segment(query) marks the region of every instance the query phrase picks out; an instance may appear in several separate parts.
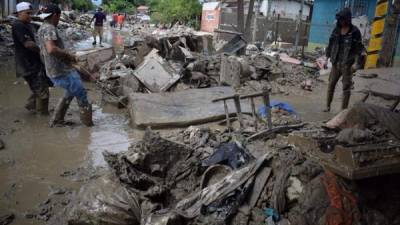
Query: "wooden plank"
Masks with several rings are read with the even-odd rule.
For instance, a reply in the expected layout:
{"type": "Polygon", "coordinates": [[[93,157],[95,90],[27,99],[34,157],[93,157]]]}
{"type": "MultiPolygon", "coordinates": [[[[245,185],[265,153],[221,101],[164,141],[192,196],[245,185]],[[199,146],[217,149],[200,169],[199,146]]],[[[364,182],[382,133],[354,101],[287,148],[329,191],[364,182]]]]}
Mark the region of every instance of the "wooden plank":
{"type": "MultiPolygon", "coordinates": [[[[154,93],[150,94],[134,93],[129,96],[129,110],[134,126],[141,127],[145,127],[150,126],[154,128],[173,127],[181,127],[217,121],[225,119],[225,114],[224,105],[222,102],[212,103],[213,99],[236,94],[231,87],[213,87],[215,88],[197,89],[192,89],[179,92],[154,93]]],[[[236,110],[233,100],[228,100],[227,103],[231,116],[235,115],[236,110]]],[[[251,112],[251,107],[249,103],[241,105],[243,112],[250,114],[251,112]]]]}
{"type": "Polygon", "coordinates": [[[249,200],[249,205],[252,209],[253,208],[255,207],[260,196],[264,189],[272,171],[272,169],[268,167],[263,167],[258,173],[256,176],[255,182],[253,188],[252,193],[249,200]]]}

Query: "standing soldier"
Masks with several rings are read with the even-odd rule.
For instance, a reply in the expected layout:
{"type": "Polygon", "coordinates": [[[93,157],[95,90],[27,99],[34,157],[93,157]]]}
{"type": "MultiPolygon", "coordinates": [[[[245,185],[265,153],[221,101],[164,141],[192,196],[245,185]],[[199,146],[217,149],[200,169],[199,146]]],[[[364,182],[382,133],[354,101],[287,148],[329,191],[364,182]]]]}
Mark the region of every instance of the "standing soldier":
{"type": "Polygon", "coordinates": [[[38,39],[40,50],[44,60],[47,74],[55,85],[65,89],[65,94],[58,104],[56,108],[51,122],[51,126],[60,125],[64,125],[64,118],[71,102],[74,97],[76,97],[80,110],[80,118],[83,124],[87,126],[92,126],[92,106],[88,102],[86,90],[84,88],[79,74],[71,65],[77,62],[77,61],[75,56],[64,49],[64,44],[58,33],[57,28],[60,19],[61,11],[59,7],[53,3],[45,7],[41,16],[45,20],[38,32],[38,39]]]}
{"type": "Polygon", "coordinates": [[[49,94],[48,79],[45,74],[43,65],[40,58],[40,50],[38,46],[35,42],[35,38],[34,34],[35,29],[31,23],[30,24],[31,19],[32,7],[30,3],[26,2],[21,2],[16,5],[16,11],[18,18],[12,25],[12,35],[15,47],[15,51],[16,73],[17,77],[23,77],[28,84],[32,93],[28,100],[28,102],[25,107],[29,111],[41,113],[43,115],[48,115],[49,94]]]}
{"type": "Polygon", "coordinates": [[[351,23],[352,16],[349,8],[345,8],[336,15],[337,25],[330,36],[329,43],[326,53],[326,57],[330,59],[333,65],[329,80],[329,84],[327,94],[327,107],[324,111],[329,113],[334,94],[336,85],[340,78],[342,77],[343,92],[342,109],[347,109],[349,102],[351,93],[352,81],[352,70],[355,70],[358,64],[358,60],[361,55],[363,48],[361,34],[358,28],[351,23]]]}
{"type": "Polygon", "coordinates": [[[91,21],[91,23],[95,20],[94,26],[93,39],[94,37],[93,45],[96,45],[96,36],[99,35],[100,48],[101,47],[103,47],[102,43],[103,33],[103,24],[105,20],[106,22],[106,17],[104,13],[102,12],[102,8],[98,8],[91,21]]]}

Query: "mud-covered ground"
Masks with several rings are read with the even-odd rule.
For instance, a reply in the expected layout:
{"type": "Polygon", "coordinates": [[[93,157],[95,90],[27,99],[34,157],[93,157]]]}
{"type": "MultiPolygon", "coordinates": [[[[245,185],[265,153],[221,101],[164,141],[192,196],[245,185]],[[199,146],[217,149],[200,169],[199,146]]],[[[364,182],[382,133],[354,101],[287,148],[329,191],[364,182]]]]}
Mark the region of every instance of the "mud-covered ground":
{"type": "MultiPolygon", "coordinates": [[[[127,150],[130,144],[142,136],[143,132],[130,127],[130,120],[125,110],[102,104],[100,91],[92,84],[85,84],[94,107],[93,119],[95,124],[91,129],[80,125],[78,108],[76,102],[73,102],[66,119],[75,123],[71,126],[51,129],[48,125],[49,118],[28,113],[23,106],[29,94],[29,89],[22,79],[15,78],[14,57],[0,59],[0,138],[5,144],[5,149],[0,151],[0,215],[4,213],[13,213],[16,218],[12,224],[18,225],[33,224],[44,224],[46,217],[55,213],[64,205],[68,203],[69,193],[78,190],[84,182],[100,173],[102,168],[105,164],[102,154],[103,151],[118,152],[127,150]]],[[[321,83],[312,92],[304,91],[302,95],[272,96],[272,98],[288,102],[293,106],[303,121],[316,121],[327,120],[339,111],[341,87],[339,85],[332,113],[322,113],[325,103],[326,77],[321,77],[321,83]]],[[[56,88],[51,90],[51,98],[50,109],[54,108],[58,98],[62,96],[62,91],[56,88]]],[[[114,35],[107,40],[115,40],[114,35]]],[[[88,41],[81,46],[87,46],[88,41]]],[[[169,133],[168,129],[162,132],[169,133]]]]}

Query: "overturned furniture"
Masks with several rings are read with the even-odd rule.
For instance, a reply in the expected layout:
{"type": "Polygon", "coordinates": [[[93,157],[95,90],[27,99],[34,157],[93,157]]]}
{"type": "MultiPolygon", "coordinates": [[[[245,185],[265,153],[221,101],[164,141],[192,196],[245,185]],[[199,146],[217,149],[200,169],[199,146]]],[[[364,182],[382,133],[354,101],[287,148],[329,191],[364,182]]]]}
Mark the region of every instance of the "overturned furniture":
{"type": "Polygon", "coordinates": [[[330,153],[325,153],[320,150],[327,146],[327,140],[314,137],[312,137],[313,135],[302,132],[293,132],[289,138],[289,142],[299,148],[303,152],[315,159],[319,160],[324,167],[341,176],[353,180],[363,179],[371,177],[380,176],[387,174],[400,173],[400,142],[396,143],[389,142],[373,144],[365,144],[357,146],[343,146],[341,145],[331,146],[334,152],[330,153]]]}
{"type": "Polygon", "coordinates": [[[361,103],[363,104],[357,104],[350,109],[345,110],[326,123],[326,128],[342,130],[337,134],[328,132],[324,130],[313,130],[309,131],[293,132],[289,138],[291,143],[296,146],[303,152],[318,159],[325,167],[340,175],[350,179],[361,179],[395,173],[400,173],[400,113],[394,112],[388,109],[382,107],[361,103]]]}

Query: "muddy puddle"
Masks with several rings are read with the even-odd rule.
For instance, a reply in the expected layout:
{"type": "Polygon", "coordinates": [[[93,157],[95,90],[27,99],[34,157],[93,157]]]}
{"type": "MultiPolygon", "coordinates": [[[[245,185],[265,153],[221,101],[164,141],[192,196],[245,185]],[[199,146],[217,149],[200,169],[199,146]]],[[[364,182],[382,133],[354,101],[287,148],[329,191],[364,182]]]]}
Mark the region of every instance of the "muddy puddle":
{"type": "MultiPolygon", "coordinates": [[[[97,170],[105,166],[105,162],[102,156],[102,151],[118,152],[127,150],[131,141],[143,133],[140,131],[136,131],[130,128],[130,121],[125,110],[119,110],[112,106],[104,105],[101,101],[100,91],[92,84],[86,84],[90,100],[94,105],[93,119],[96,126],[89,128],[80,125],[78,107],[75,100],[72,104],[66,119],[74,123],[72,126],[60,128],[50,128],[48,124],[49,118],[30,114],[23,107],[29,94],[29,89],[22,79],[15,78],[14,58],[1,59],[0,69],[0,139],[5,142],[6,148],[0,151],[0,213],[10,212],[15,214],[16,218],[13,224],[19,225],[28,224],[44,224],[43,221],[25,218],[29,211],[33,210],[42,202],[49,198],[49,194],[56,189],[78,190],[82,183],[81,179],[74,177],[74,179],[64,175],[73,174],[81,168],[97,170]]],[[[58,98],[62,96],[62,90],[57,88],[51,90],[51,98],[50,109],[54,108],[58,98]]]]}

